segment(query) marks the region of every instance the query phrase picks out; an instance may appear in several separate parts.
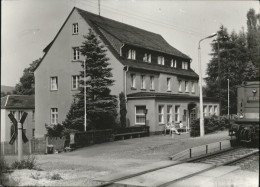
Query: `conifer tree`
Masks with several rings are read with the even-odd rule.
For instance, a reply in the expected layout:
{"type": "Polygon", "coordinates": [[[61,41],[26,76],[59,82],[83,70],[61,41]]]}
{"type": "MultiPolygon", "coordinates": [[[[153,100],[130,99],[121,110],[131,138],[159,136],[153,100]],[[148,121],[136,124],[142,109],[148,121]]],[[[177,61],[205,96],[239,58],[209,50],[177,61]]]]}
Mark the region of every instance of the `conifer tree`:
{"type": "Polygon", "coordinates": [[[87,123],[87,129],[108,129],[114,127],[117,114],[117,100],[116,96],[110,94],[111,91],[109,87],[113,85],[114,81],[110,78],[112,78],[111,68],[109,66],[109,58],[106,57],[106,50],[99,40],[97,38],[93,31],[90,28],[88,36],[83,36],[85,40],[80,48],[80,53],[84,56],[85,60],[82,64],[82,70],[80,73],[81,80],[79,84],[80,84],[80,92],[75,95],[75,103],[73,103],[65,121],[63,124],[68,127],[75,129],[80,130],[84,127],[84,86],[85,84],[87,89],[86,96],[87,123]],[[85,74],[88,79],[84,79],[84,64],[85,62],[85,74]]]}
{"type": "Polygon", "coordinates": [[[120,119],[121,127],[126,127],[126,112],[127,114],[126,103],[125,95],[122,91],[119,95],[120,105],[120,119]]]}

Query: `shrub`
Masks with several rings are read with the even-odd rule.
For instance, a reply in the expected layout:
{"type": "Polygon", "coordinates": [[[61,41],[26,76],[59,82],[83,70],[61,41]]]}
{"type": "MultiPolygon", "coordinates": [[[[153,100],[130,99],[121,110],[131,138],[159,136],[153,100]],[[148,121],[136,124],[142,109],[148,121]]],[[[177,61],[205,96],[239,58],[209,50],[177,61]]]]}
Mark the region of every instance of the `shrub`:
{"type": "Polygon", "coordinates": [[[51,180],[61,180],[63,178],[59,175],[61,174],[54,174],[51,176],[51,180]]]}
{"type": "Polygon", "coordinates": [[[28,156],[27,159],[24,159],[20,161],[15,161],[13,164],[12,162],[11,168],[14,169],[38,169],[36,165],[36,158],[33,156],[28,156]]]}
{"type": "Polygon", "coordinates": [[[45,125],[45,126],[47,130],[47,135],[50,137],[62,137],[62,133],[64,130],[64,126],[60,124],[56,124],[58,125],[45,125]]]}
{"type": "Polygon", "coordinates": [[[9,166],[8,165],[2,156],[1,158],[0,156],[0,175],[1,177],[2,173],[7,171],[8,169],[9,171],[9,166]]]}
{"type": "MultiPolygon", "coordinates": [[[[217,116],[210,116],[212,117],[207,118],[209,117],[204,118],[204,124],[205,134],[211,133],[219,130],[223,130],[229,128],[229,123],[230,123],[227,117],[221,116],[219,120],[217,116]]],[[[191,131],[190,136],[195,137],[200,135],[200,120],[199,118],[195,120],[194,120],[192,124],[191,125],[191,131]]]]}

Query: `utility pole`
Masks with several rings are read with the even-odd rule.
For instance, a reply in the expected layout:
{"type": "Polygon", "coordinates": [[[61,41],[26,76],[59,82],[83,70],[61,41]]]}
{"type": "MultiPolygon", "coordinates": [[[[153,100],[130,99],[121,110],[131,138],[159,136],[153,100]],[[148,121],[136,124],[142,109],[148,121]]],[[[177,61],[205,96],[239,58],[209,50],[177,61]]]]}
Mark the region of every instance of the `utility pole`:
{"type": "Polygon", "coordinates": [[[87,123],[87,119],[86,116],[87,118],[86,109],[86,58],[84,61],[84,131],[86,131],[87,123]]]}
{"type": "Polygon", "coordinates": [[[100,0],[98,0],[98,4],[99,12],[99,17],[100,15],[100,0]]]}
{"type": "Polygon", "coordinates": [[[229,96],[229,79],[227,79],[228,83],[228,119],[230,120],[230,115],[229,110],[230,106],[229,105],[230,105],[229,96]]]}

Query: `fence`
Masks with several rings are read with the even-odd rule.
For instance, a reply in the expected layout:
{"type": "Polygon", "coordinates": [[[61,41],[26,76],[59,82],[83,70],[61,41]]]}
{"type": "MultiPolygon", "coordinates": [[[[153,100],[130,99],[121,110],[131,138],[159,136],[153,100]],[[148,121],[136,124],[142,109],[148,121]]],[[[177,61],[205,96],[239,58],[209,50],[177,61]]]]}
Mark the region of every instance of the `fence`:
{"type": "Polygon", "coordinates": [[[220,150],[226,149],[231,147],[231,145],[230,140],[226,140],[218,142],[217,142],[200,146],[195,147],[188,149],[185,150],[174,155],[169,158],[172,160],[184,160],[186,159],[195,157],[200,156],[206,154],[213,153],[220,150]]]}

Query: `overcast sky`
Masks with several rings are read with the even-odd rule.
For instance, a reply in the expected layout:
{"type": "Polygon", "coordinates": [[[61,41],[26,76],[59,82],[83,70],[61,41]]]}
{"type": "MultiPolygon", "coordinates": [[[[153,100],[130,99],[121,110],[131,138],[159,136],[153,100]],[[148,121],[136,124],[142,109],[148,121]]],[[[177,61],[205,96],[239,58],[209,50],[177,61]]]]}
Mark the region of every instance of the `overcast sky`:
{"type": "MultiPolygon", "coordinates": [[[[191,67],[198,73],[198,41],[202,38],[216,32],[222,23],[230,31],[234,30],[238,33],[243,26],[246,32],[246,14],[249,9],[254,8],[259,14],[259,1],[178,1],[156,0],[101,0],[101,15],[125,23],[150,31],[160,34],[164,37],[169,44],[186,54],[192,58],[192,63],[191,67]]],[[[98,0],[1,0],[2,7],[1,26],[2,31],[1,40],[1,85],[14,86],[19,80],[23,73],[24,68],[28,67],[31,62],[43,56],[42,50],[51,42],[74,6],[98,14],[98,0]]],[[[205,71],[210,58],[209,54],[211,50],[210,43],[211,40],[204,40],[201,45],[202,53],[202,63],[203,77],[205,77],[205,71]]]]}

